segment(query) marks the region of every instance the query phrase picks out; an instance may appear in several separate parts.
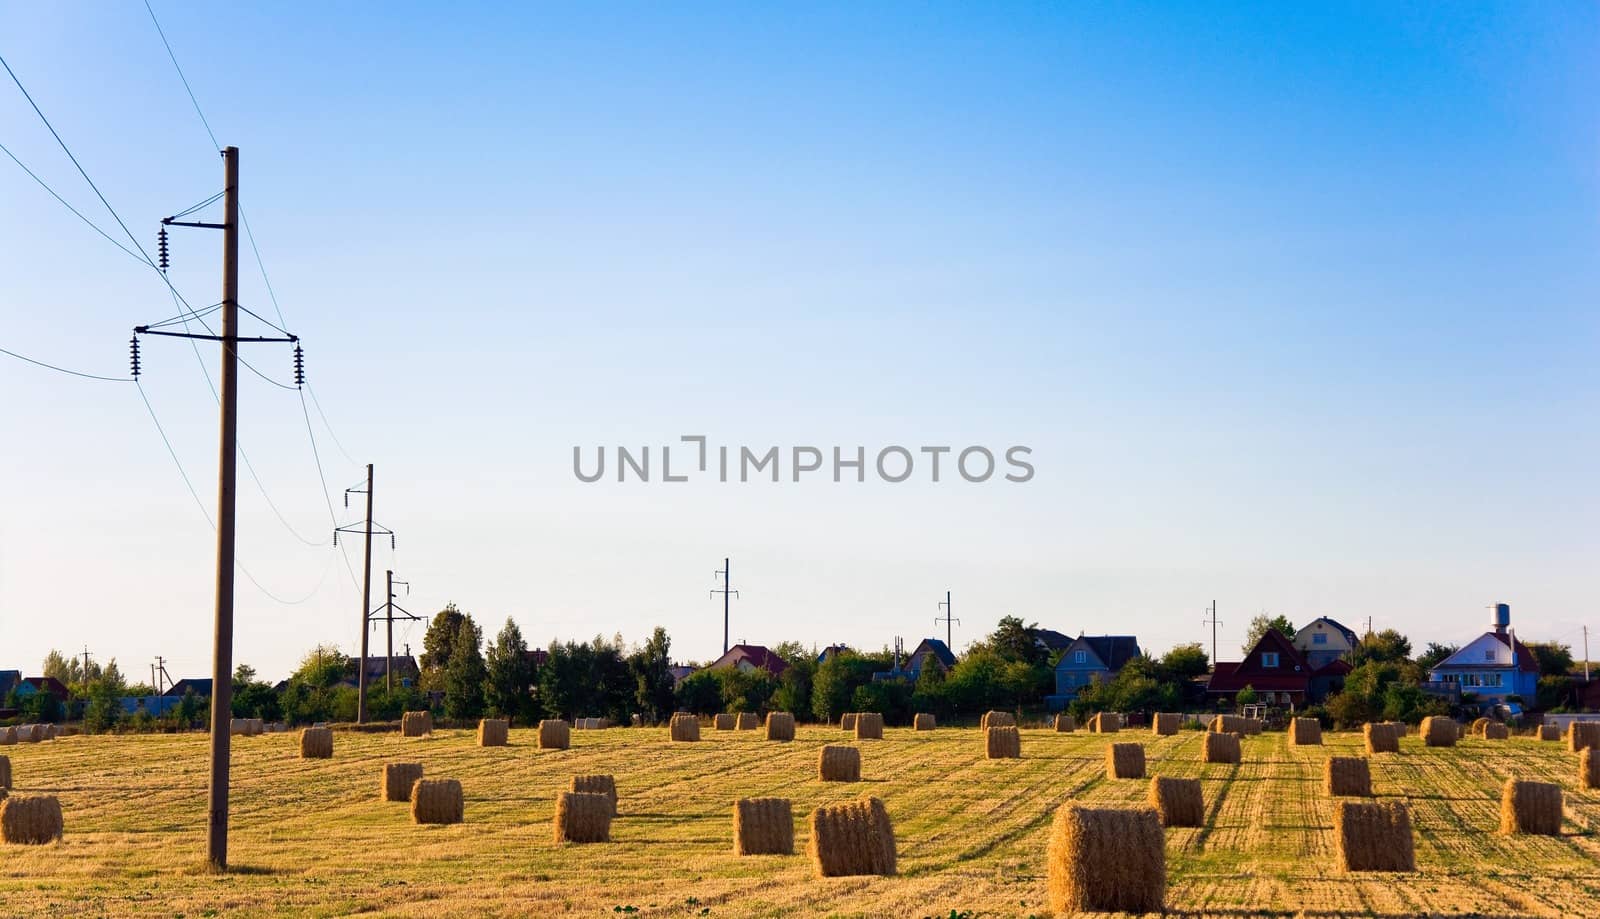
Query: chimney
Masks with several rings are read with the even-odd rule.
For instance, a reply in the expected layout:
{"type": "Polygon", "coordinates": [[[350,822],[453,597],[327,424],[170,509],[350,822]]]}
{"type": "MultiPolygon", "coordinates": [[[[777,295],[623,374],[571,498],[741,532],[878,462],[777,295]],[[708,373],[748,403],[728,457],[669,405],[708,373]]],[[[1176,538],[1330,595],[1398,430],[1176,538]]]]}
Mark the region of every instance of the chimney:
{"type": "Polygon", "coordinates": [[[1509,604],[1503,603],[1497,603],[1494,607],[1494,630],[1497,635],[1504,637],[1507,633],[1510,622],[1510,609],[1509,604]]]}

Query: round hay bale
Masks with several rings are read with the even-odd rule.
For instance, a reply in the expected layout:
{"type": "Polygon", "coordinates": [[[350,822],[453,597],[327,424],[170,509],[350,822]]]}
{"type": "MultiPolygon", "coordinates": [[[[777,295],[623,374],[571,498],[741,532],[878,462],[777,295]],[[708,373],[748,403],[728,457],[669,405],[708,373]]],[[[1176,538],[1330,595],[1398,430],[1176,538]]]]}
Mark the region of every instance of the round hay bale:
{"type": "Polygon", "coordinates": [[[489,747],[506,746],[508,742],[509,730],[509,719],[481,719],[478,726],[477,740],[480,747],[489,747]]]}
{"type": "Polygon", "coordinates": [[[1119,732],[1121,725],[1121,717],[1115,713],[1098,713],[1089,719],[1088,730],[1092,733],[1114,733],[1119,732]]]}
{"type": "Polygon", "coordinates": [[[1200,780],[1161,776],[1152,778],[1148,794],[1148,804],[1158,812],[1163,827],[1198,827],[1204,824],[1204,804],[1200,780]]]}
{"type": "Polygon", "coordinates": [[[1007,711],[991,710],[980,717],[980,730],[986,731],[989,727],[1002,726],[1015,726],[1016,722],[1014,715],[1007,711]]]}
{"type": "Polygon", "coordinates": [[[874,875],[890,876],[896,874],[896,848],[892,825],[882,800],[870,798],[818,807],[811,816],[811,835],[807,849],[819,877],[874,875]]]}
{"type": "Polygon", "coordinates": [[[333,735],[331,729],[324,727],[314,727],[301,730],[300,737],[300,755],[302,759],[321,758],[331,758],[333,754],[333,735]]]}
{"type": "Polygon", "coordinates": [[[713,715],[713,728],[717,731],[730,731],[735,729],[735,716],[730,713],[718,713],[713,715]]]}
{"type": "Polygon", "coordinates": [[[1048,890],[1053,914],[1066,915],[1087,912],[1153,913],[1163,911],[1166,885],[1165,843],[1160,814],[1152,808],[1121,809],[1091,808],[1070,802],[1057,809],[1047,849],[1048,890]]]}
{"type": "Polygon", "coordinates": [[[615,781],[613,776],[608,774],[590,774],[586,775],[574,775],[571,780],[570,792],[581,794],[591,794],[604,796],[609,800],[611,807],[611,816],[615,816],[617,812],[618,795],[615,781]]]}
{"type": "Polygon", "coordinates": [[[882,740],[883,736],[884,723],[882,714],[874,712],[857,713],[855,728],[855,736],[857,740],[868,739],[882,740]]]}
{"type": "Polygon", "coordinates": [[[1487,740],[1505,740],[1509,739],[1510,734],[1508,725],[1492,722],[1484,726],[1481,738],[1487,740]]]}
{"type": "Polygon", "coordinates": [[[835,745],[827,745],[821,748],[819,759],[819,779],[823,781],[856,782],[860,780],[861,772],[861,759],[859,749],[853,746],[835,745]]]}
{"type": "Polygon", "coordinates": [[[1070,733],[1075,731],[1077,726],[1075,720],[1072,715],[1063,712],[1055,715],[1053,723],[1054,730],[1059,733],[1070,733]]]}
{"type": "Polygon", "coordinates": [[[936,720],[935,715],[928,713],[915,713],[913,721],[913,730],[917,732],[923,732],[934,731],[936,728],[936,720]]]}
{"type": "Polygon", "coordinates": [[[537,744],[539,749],[569,749],[571,744],[570,733],[571,729],[569,724],[561,719],[544,719],[539,722],[537,744]]]}
{"type": "Polygon", "coordinates": [[[1152,720],[1152,734],[1156,736],[1169,736],[1176,735],[1182,727],[1182,715],[1178,713],[1156,713],[1152,720]]]}
{"type": "Polygon", "coordinates": [[[1414,842],[1409,812],[1405,804],[1398,802],[1361,802],[1339,801],[1334,806],[1336,849],[1341,868],[1346,872],[1358,871],[1415,872],[1414,842]]]}
{"type": "Polygon", "coordinates": [[[1454,747],[1458,738],[1457,723],[1447,717],[1439,716],[1430,716],[1423,719],[1419,731],[1427,747],[1454,747]]]}
{"type": "Polygon", "coordinates": [[[1242,761],[1240,736],[1236,734],[1207,732],[1203,736],[1203,762],[1210,763],[1238,764],[1242,761]]]}
{"type": "Polygon", "coordinates": [[[605,794],[570,792],[563,792],[558,795],[553,823],[554,839],[557,843],[576,843],[580,844],[609,842],[611,821],[615,805],[605,794]]]}
{"type": "Polygon", "coordinates": [[[1600,751],[1593,748],[1587,748],[1579,752],[1579,788],[1586,790],[1600,789],[1600,751]]]}
{"type": "Polygon", "coordinates": [[[7,726],[0,729],[0,745],[15,745],[17,742],[17,730],[15,726],[7,726]]]}
{"type": "Polygon", "coordinates": [[[762,855],[792,855],[794,851],[794,830],[791,801],[785,797],[739,798],[734,805],[734,852],[739,856],[762,855]]]}
{"type": "Polygon", "coordinates": [[[12,770],[12,766],[9,757],[5,756],[0,756],[0,795],[9,790],[13,787],[12,770]]]}
{"type": "Polygon", "coordinates": [[[433,721],[431,711],[408,711],[402,714],[401,725],[401,732],[403,737],[411,738],[429,736],[433,731],[433,721]]]}
{"type": "Polygon", "coordinates": [[[1315,718],[1298,717],[1291,720],[1288,733],[1290,745],[1322,745],[1322,731],[1320,721],[1315,718]]]}
{"type": "Polygon", "coordinates": [[[1112,743],[1106,749],[1107,776],[1112,779],[1143,778],[1145,774],[1145,753],[1143,745],[1139,743],[1112,743]]]}
{"type": "Polygon", "coordinates": [[[1399,743],[1400,733],[1399,729],[1392,723],[1367,723],[1363,728],[1366,751],[1369,755],[1386,752],[1398,753],[1400,749],[1399,743]]]}
{"type": "Polygon", "coordinates": [[[840,724],[841,730],[848,732],[854,732],[856,721],[856,713],[846,713],[841,716],[840,724]]]}
{"type": "Polygon", "coordinates": [[[736,724],[736,730],[742,731],[759,729],[762,724],[761,720],[758,714],[753,712],[742,712],[737,715],[736,724]]]}
{"type": "Polygon", "coordinates": [[[43,742],[46,732],[44,725],[37,725],[30,724],[17,727],[17,738],[20,743],[34,743],[43,742]]]}
{"type": "Polygon", "coordinates": [[[385,763],[380,788],[380,800],[387,802],[409,802],[411,792],[416,782],[424,776],[424,770],[421,763],[385,763]]]}
{"type": "Polygon", "coordinates": [[[767,715],[766,722],[766,741],[792,741],[795,736],[795,720],[792,713],[784,712],[772,712],[767,715]]]}
{"type": "Polygon", "coordinates": [[[698,719],[692,714],[677,713],[673,715],[669,725],[670,740],[676,742],[696,742],[700,740],[700,725],[698,719]]]}
{"type": "Polygon", "coordinates": [[[60,839],[63,833],[63,814],[57,797],[42,795],[11,795],[0,800],[0,840],[8,844],[41,845],[60,839]]]}
{"type": "Polygon", "coordinates": [[[1343,796],[1372,797],[1370,770],[1369,762],[1364,758],[1349,756],[1332,756],[1326,760],[1324,774],[1324,791],[1331,796],[1343,796]]]}
{"type": "Polygon", "coordinates": [[[231,718],[229,725],[229,734],[233,736],[244,735],[248,733],[248,726],[247,719],[239,718],[231,718]]]}
{"type": "Polygon", "coordinates": [[[1569,751],[1578,752],[1590,748],[1600,747],[1600,722],[1592,721],[1571,721],[1567,731],[1569,751]]]}
{"type": "Polygon", "coordinates": [[[986,730],[986,755],[988,759],[1020,758],[1020,732],[1016,726],[992,726],[986,730]]]}
{"type": "Polygon", "coordinates": [[[1562,738],[1560,729],[1556,724],[1551,723],[1539,725],[1537,733],[1537,739],[1541,741],[1560,741],[1562,738]]]}
{"type": "Polygon", "coordinates": [[[453,824],[462,822],[464,815],[464,799],[462,787],[459,781],[452,779],[418,779],[413,785],[410,796],[413,822],[419,824],[453,824]]]}
{"type": "Polygon", "coordinates": [[[1471,735],[1476,737],[1483,736],[1485,728],[1493,722],[1488,717],[1480,717],[1471,722],[1470,731],[1471,735]]]}
{"type": "Polygon", "coordinates": [[[1501,830],[1502,834],[1560,835],[1563,811],[1562,790],[1560,784],[1507,779],[1503,787],[1501,810],[1501,830]]]}
{"type": "Polygon", "coordinates": [[[1409,728],[1406,722],[1400,721],[1388,721],[1382,723],[1393,728],[1395,735],[1398,739],[1402,739],[1407,736],[1409,728]]]}

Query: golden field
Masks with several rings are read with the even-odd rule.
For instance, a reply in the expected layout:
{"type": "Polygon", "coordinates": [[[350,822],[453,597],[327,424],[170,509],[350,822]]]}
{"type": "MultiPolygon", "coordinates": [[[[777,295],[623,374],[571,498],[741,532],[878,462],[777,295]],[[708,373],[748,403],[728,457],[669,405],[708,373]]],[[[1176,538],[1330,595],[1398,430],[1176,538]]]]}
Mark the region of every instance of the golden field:
{"type": "Polygon", "coordinates": [[[479,748],[471,731],[439,731],[429,738],[338,731],[332,760],[300,760],[295,733],[234,738],[231,873],[216,876],[203,870],[207,738],[202,734],[74,737],[0,749],[12,759],[16,792],[58,794],[65,812],[66,836],[56,845],[0,847],[0,915],[279,916],[602,916],[1048,916],[1044,855],[1053,811],[1068,799],[1101,805],[1144,804],[1148,780],[1107,780],[1103,748],[1113,740],[1145,743],[1150,774],[1202,778],[1207,813],[1203,828],[1167,830],[1168,908],[1182,915],[1397,916],[1433,913],[1505,916],[1600,916],[1600,793],[1578,790],[1576,756],[1554,741],[1465,739],[1454,749],[1427,749],[1412,731],[1398,753],[1374,757],[1371,778],[1378,798],[1408,800],[1415,825],[1418,874],[1346,876],[1335,865],[1331,800],[1322,791],[1323,760],[1330,754],[1361,754],[1360,734],[1328,733],[1323,746],[1290,747],[1281,732],[1245,738],[1241,765],[1202,764],[1197,731],[1162,738],[1131,730],[1108,736],[1023,729],[1021,759],[988,761],[976,728],[942,727],[928,734],[890,727],[881,741],[862,741],[863,782],[824,784],[815,778],[820,746],[855,741],[836,728],[801,726],[793,743],[765,742],[760,732],[718,732],[706,726],[698,743],[669,743],[666,728],[573,731],[570,751],[539,751],[530,728],[513,729],[508,747],[479,748]],[[899,876],[818,880],[804,854],[810,808],[863,795],[884,799],[898,836],[899,876]],[[551,838],[554,797],[576,773],[613,773],[621,801],[611,844],[559,846],[551,838]],[[429,778],[458,778],[467,795],[463,825],[414,826],[406,805],[378,800],[382,763],[421,761],[429,778]],[[797,856],[736,857],[732,845],[732,802],[746,796],[784,796],[795,802],[797,856]],[[1513,837],[1498,834],[1501,783],[1509,776],[1561,783],[1567,809],[1560,837],[1513,837]]]}

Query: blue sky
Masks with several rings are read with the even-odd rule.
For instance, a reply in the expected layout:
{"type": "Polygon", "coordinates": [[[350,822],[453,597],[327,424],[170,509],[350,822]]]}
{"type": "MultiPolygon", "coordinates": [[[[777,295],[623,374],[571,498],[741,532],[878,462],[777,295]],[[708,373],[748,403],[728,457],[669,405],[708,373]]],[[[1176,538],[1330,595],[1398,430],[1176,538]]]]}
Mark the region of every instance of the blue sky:
{"type": "MultiPolygon", "coordinates": [[[[1509,601],[1523,637],[1574,640],[1594,608],[1600,244],[1600,10],[1588,3],[1440,5],[923,5],[655,8],[401,5],[366,9],[156,3],[155,8],[219,140],[242,147],[243,201],[288,325],[305,338],[309,375],[346,456],[311,409],[337,520],[350,521],[338,493],[378,464],[378,518],[400,534],[375,556],[414,584],[410,608],[426,613],[453,599],[493,628],[513,616],[533,641],[670,628],[680,659],[707,659],[721,649],[720,605],[705,594],[722,556],[735,557],[735,638],[880,645],[933,633],[936,601],[955,591],[960,646],[1010,612],[1069,633],[1135,632],[1152,651],[1207,637],[1200,609],[1218,600],[1226,659],[1257,611],[1396,626],[1417,640],[1465,640],[1484,627],[1491,602],[1509,601]],[[572,446],[662,444],[699,432],[722,444],[1030,444],[1038,474],[1029,484],[580,484],[570,472],[572,446]]],[[[48,648],[90,649],[140,675],[157,653],[191,676],[208,667],[213,539],[131,385],[81,381],[0,357],[0,665],[33,669],[48,648]]],[[[220,165],[141,3],[53,6],[0,2],[0,51],[147,248],[159,219],[219,190],[220,165]]],[[[0,159],[0,347],[93,373],[122,374],[129,327],[175,313],[161,284],[0,159]]],[[[359,598],[332,548],[300,544],[242,473],[240,557],[285,606],[240,581],[238,659],[278,676],[318,640],[354,647],[359,598]]],[[[245,376],[241,440],[275,505],[296,532],[318,543],[331,525],[297,397],[245,376]]],[[[208,507],[215,477],[215,408],[195,356],[181,341],[146,342],[144,388],[208,507]]],[[[13,86],[0,83],[0,141],[91,219],[120,233],[13,86]]],[[[203,230],[175,234],[173,281],[197,305],[217,300],[217,239],[203,230]]],[[[270,318],[271,303],[247,254],[243,303],[270,318]]],[[[251,362],[286,379],[289,354],[257,345],[251,362]]]]}

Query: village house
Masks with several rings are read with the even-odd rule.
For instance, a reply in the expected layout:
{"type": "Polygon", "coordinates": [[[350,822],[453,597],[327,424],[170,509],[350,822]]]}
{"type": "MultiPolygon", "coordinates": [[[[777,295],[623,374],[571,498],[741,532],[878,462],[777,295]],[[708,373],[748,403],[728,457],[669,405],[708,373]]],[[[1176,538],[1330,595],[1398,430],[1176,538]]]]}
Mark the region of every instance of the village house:
{"type": "Polygon", "coordinates": [[[1454,697],[1469,693],[1491,702],[1521,701],[1530,705],[1536,697],[1539,672],[1537,659],[1510,628],[1510,608],[1508,604],[1496,604],[1493,627],[1435,666],[1429,673],[1429,682],[1423,685],[1425,690],[1454,697]]]}
{"type": "Polygon", "coordinates": [[[1135,636],[1081,636],[1066,643],[1054,668],[1055,693],[1046,697],[1047,705],[1053,710],[1061,709],[1076,696],[1079,690],[1092,682],[1100,682],[1112,680],[1127,662],[1142,654],[1135,636]]]}
{"type": "Polygon", "coordinates": [[[736,644],[720,657],[705,668],[709,670],[730,667],[745,671],[760,669],[765,670],[775,677],[780,676],[789,666],[787,661],[764,646],[749,644],[736,644]]]}

